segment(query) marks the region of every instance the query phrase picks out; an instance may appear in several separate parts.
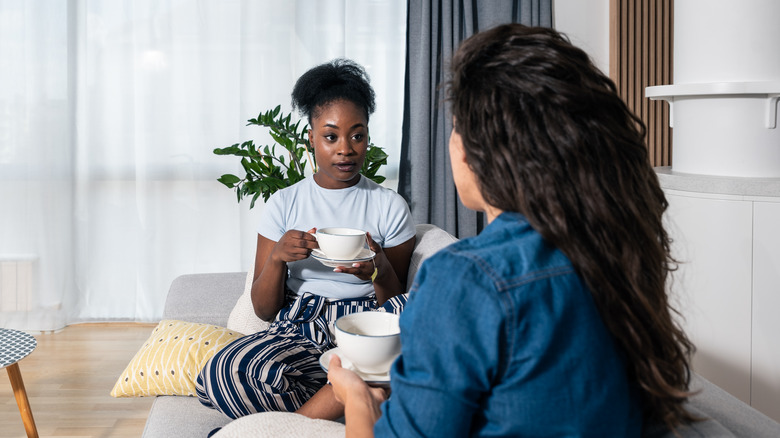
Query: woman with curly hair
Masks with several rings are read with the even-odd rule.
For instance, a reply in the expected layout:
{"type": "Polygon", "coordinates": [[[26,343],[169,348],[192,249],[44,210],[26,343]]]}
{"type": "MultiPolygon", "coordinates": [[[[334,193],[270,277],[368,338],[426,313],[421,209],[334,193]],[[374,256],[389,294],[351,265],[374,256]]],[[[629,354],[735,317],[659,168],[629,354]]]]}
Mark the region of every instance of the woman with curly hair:
{"type": "Polygon", "coordinates": [[[416,277],[405,312],[401,316],[402,353],[391,369],[392,396],[383,404],[384,392],[368,386],[334,357],[328,375],[338,399],[346,404],[347,436],[369,436],[372,427],[377,436],[566,436],[619,437],[640,436],[644,422],[660,422],[673,429],[693,419],[682,405],[689,395],[689,359],[693,346],[679,326],[667,294],[667,282],[676,265],[670,253],[670,240],[661,218],[668,205],[648,158],[643,124],[618,97],[614,84],[594,66],[587,55],[554,30],[512,24],[497,27],[465,39],[453,57],[448,92],[454,123],[449,145],[450,159],[459,198],[467,208],[484,212],[489,223],[478,236],[462,240],[426,260],[416,277]]]}
{"type": "Polygon", "coordinates": [[[339,316],[354,312],[382,309],[397,313],[403,308],[405,284],[416,233],[407,204],[397,193],[382,187],[360,174],[368,146],[368,120],[375,107],[374,92],[362,67],[349,60],[339,59],[313,68],[299,78],[292,93],[293,106],[309,119],[308,135],[317,163],[317,172],[298,183],[275,193],[266,204],[258,228],[257,247],[251,295],[256,315],[263,320],[273,321],[268,330],[238,339],[219,352],[207,363],[197,379],[196,390],[201,403],[234,418],[265,411],[295,411],[315,417],[334,418],[342,415],[343,407],[335,402],[319,362],[322,353],[333,347],[329,326],[339,316]],[[334,268],[325,266],[309,255],[320,246],[312,233],[323,227],[349,227],[366,231],[369,248],[376,254],[373,260],[361,260],[334,268]],[[324,387],[315,399],[310,399],[324,387]]]}

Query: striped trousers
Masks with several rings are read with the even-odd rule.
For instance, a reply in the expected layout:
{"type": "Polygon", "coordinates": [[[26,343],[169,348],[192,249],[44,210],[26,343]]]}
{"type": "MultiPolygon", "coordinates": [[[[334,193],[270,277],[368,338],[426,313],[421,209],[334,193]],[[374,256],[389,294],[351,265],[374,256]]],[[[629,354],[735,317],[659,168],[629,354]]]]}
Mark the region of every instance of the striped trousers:
{"type": "Polygon", "coordinates": [[[196,392],[201,404],[215,409],[234,419],[257,412],[274,411],[296,411],[327,382],[327,376],[320,366],[319,359],[323,352],[334,347],[330,327],[339,316],[362,311],[386,311],[399,314],[406,302],[406,295],[396,296],[377,309],[375,297],[331,301],[321,296],[306,293],[300,296],[288,298],[288,305],[281,310],[268,330],[240,338],[229,344],[208,361],[196,379],[196,392]]]}

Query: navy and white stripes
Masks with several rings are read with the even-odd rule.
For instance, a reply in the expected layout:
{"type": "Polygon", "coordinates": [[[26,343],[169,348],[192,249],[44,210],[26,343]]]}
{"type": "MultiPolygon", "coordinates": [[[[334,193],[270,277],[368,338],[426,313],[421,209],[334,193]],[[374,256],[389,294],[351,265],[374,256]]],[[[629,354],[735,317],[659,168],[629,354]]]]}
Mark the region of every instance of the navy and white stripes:
{"type": "Polygon", "coordinates": [[[326,383],[326,374],[318,364],[321,354],[334,346],[330,327],[339,316],[362,311],[387,311],[400,314],[406,302],[406,295],[398,295],[377,309],[375,297],[330,301],[320,296],[306,293],[298,297],[288,297],[288,305],[280,311],[268,330],[241,338],[231,343],[207,362],[196,381],[196,392],[201,403],[218,410],[232,418],[236,418],[256,412],[273,411],[296,411],[326,383]]]}

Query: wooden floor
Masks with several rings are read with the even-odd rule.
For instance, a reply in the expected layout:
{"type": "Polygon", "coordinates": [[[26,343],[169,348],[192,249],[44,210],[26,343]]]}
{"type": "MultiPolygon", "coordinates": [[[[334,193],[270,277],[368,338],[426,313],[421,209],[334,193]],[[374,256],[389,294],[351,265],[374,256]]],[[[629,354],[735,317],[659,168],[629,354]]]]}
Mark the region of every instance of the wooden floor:
{"type": "MultiPolygon", "coordinates": [[[[152,331],[154,324],[106,323],[72,325],[59,332],[36,335],[38,346],[29,356],[18,362],[40,437],[140,437],[153,399],[149,398],[113,398],[109,394],[118,377],[152,331]]],[[[0,437],[26,437],[24,427],[10,384],[6,370],[0,369],[0,437]]]]}

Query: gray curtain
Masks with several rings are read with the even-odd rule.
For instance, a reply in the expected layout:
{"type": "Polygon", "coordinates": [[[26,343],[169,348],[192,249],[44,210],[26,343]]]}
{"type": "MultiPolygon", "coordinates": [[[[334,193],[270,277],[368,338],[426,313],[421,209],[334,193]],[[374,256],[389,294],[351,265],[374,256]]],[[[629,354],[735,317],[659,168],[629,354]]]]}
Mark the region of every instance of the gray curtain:
{"type": "Polygon", "coordinates": [[[460,238],[476,235],[484,226],[483,214],[468,210],[458,200],[449,162],[448,141],[451,126],[451,115],[444,101],[445,97],[440,85],[448,79],[449,59],[461,41],[479,31],[504,23],[514,22],[537,26],[552,27],[552,9],[551,0],[408,0],[407,46],[404,113],[401,158],[399,173],[399,192],[409,203],[414,220],[418,223],[432,223],[460,238]]]}

